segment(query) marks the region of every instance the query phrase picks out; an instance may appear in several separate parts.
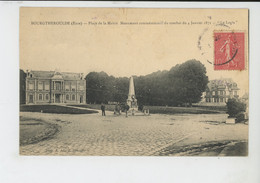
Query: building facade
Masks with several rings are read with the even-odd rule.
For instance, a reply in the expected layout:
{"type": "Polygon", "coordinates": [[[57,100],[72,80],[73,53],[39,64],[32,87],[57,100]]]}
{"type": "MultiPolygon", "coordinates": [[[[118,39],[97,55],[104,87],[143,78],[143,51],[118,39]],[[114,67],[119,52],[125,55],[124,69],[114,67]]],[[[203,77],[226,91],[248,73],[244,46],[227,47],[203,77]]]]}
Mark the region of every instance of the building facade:
{"type": "Polygon", "coordinates": [[[38,104],[57,103],[55,104],[62,103],[67,103],[82,104],[86,103],[86,82],[84,78],[82,73],[56,72],[58,71],[27,71],[26,76],[26,104],[38,104]]]}
{"type": "Polygon", "coordinates": [[[240,90],[237,85],[237,83],[233,82],[233,80],[229,78],[226,79],[212,80],[208,83],[208,85],[206,91],[205,93],[204,91],[203,101],[201,102],[210,103],[225,103],[227,102],[229,98],[238,98],[239,96],[239,90],[240,90]]]}

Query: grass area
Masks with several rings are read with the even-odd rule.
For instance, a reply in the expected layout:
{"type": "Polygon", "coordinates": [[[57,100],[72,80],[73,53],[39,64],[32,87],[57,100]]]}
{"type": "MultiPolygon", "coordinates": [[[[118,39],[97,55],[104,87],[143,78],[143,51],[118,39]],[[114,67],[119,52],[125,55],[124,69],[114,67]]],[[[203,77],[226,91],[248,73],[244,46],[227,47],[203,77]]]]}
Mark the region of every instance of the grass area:
{"type": "Polygon", "coordinates": [[[59,126],[55,124],[51,124],[41,120],[37,119],[20,117],[20,145],[24,145],[36,143],[40,141],[48,139],[53,137],[59,130],[59,126]]]}
{"type": "MultiPolygon", "coordinates": [[[[69,106],[82,107],[83,108],[96,109],[101,110],[101,105],[99,104],[87,104],[77,105],[71,104],[73,105],[67,105],[69,106]]],[[[106,104],[105,106],[107,111],[114,111],[115,107],[115,105],[110,105],[106,104]]]]}
{"type": "Polygon", "coordinates": [[[65,106],[53,105],[24,105],[20,106],[20,112],[37,112],[48,113],[65,114],[84,114],[99,113],[96,111],[90,110],[84,109],[86,110],[81,109],[71,108],[65,106]]]}
{"type": "Polygon", "coordinates": [[[198,107],[198,108],[211,110],[222,111],[227,112],[227,106],[226,105],[222,106],[207,106],[193,105],[193,107],[198,107]]]}
{"type": "Polygon", "coordinates": [[[170,114],[184,114],[182,113],[189,114],[212,114],[223,113],[223,112],[215,110],[203,108],[197,107],[174,107],[156,106],[148,106],[144,108],[146,108],[149,109],[150,113],[170,114]]]}
{"type": "MultiPolygon", "coordinates": [[[[225,113],[225,109],[219,110],[216,108],[212,108],[210,107],[208,108],[204,106],[202,107],[174,107],[156,106],[144,106],[144,109],[149,109],[150,113],[169,114],[179,114],[183,113],[190,114],[210,114],[225,113]]],[[[97,104],[86,104],[82,105],[71,105],[85,108],[96,109],[100,109],[101,105],[97,104]]],[[[114,111],[115,105],[104,105],[106,106],[106,110],[110,111],[114,111]]]]}

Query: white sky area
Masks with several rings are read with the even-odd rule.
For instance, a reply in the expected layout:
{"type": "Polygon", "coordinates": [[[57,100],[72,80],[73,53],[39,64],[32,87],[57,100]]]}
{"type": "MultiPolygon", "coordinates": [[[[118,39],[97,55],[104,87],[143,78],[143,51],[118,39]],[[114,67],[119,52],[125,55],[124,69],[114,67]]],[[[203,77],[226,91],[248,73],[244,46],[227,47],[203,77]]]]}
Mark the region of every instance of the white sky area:
{"type": "Polygon", "coordinates": [[[20,68],[26,70],[59,70],[63,72],[80,72],[87,74],[92,71],[103,71],[109,74],[117,77],[122,76],[130,77],[132,75],[144,75],[161,70],[168,70],[177,64],[181,64],[190,59],[195,59],[200,61],[205,65],[209,79],[231,78],[238,83],[242,93],[248,90],[248,74],[247,67],[245,71],[215,71],[212,64],[208,63],[207,60],[214,62],[213,49],[213,31],[221,29],[228,29],[247,30],[247,15],[245,11],[233,11],[231,15],[228,11],[198,10],[167,10],[121,9],[83,9],[78,8],[72,9],[43,9],[25,9],[21,9],[20,36],[20,68]],[[108,22],[108,21],[120,23],[120,21],[129,22],[159,22],[163,21],[170,22],[191,22],[211,22],[211,24],[193,25],[171,25],[167,24],[155,25],[97,25],[89,24],[90,20],[92,22],[108,22]],[[87,24],[70,26],[60,25],[31,25],[32,21],[71,21],[81,22],[87,24]],[[215,25],[220,21],[236,22],[228,27],[215,25]],[[199,36],[202,35],[200,43],[201,49],[198,46],[199,36]]]}

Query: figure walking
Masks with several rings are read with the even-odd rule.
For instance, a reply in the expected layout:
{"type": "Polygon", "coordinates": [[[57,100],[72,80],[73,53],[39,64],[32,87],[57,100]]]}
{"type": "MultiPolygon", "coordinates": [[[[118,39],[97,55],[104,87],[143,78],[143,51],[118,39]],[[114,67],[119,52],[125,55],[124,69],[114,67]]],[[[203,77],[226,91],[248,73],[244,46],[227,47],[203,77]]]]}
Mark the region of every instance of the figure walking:
{"type": "Polygon", "coordinates": [[[105,105],[103,103],[101,104],[102,116],[105,116],[105,105]]]}

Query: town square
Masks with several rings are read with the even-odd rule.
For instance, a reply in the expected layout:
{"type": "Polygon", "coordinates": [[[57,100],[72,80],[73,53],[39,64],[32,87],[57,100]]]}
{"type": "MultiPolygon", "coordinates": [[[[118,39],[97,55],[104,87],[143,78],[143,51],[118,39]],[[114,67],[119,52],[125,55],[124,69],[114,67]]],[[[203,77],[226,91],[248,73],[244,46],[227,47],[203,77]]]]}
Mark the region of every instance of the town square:
{"type": "Polygon", "coordinates": [[[36,11],[30,8],[23,7],[21,11],[20,32],[20,76],[19,151],[21,155],[92,156],[248,156],[249,101],[248,58],[248,18],[248,13],[247,9],[232,10],[232,17],[229,11],[221,10],[192,10],[192,12],[200,16],[195,19],[186,20],[191,15],[184,9],[146,9],[145,12],[150,16],[139,17],[140,9],[125,8],[121,9],[67,9],[40,8],[36,11]],[[241,16],[240,23],[227,23],[233,21],[233,17],[241,16]],[[214,17],[206,15],[210,12],[214,17]],[[71,18],[77,16],[77,21],[71,18]],[[178,21],[172,18],[178,16],[178,21]]]}

